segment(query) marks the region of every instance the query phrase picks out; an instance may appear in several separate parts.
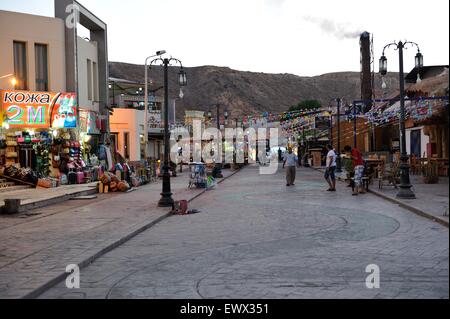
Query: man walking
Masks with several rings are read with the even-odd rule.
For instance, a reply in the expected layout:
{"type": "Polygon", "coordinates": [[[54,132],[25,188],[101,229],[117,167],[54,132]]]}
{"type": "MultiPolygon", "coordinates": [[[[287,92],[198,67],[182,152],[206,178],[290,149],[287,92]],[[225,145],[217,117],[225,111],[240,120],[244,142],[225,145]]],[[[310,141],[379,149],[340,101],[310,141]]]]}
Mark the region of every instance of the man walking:
{"type": "Polygon", "coordinates": [[[326,159],[326,169],[324,177],[329,185],[329,189],[326,191],[336,191],[335,184],[336,186],[335,168],[336,170],[336,154],[333,149],[332,145],[327,145],[327,149],[328,151],[326,159]]]}
{"type": "Polygon", "coordinates": [[[355,148],[352,149],[351,146],[347,145],[344,147],[344,151],[351,154],[352,162],[353,160],[354,178],[354,187],[352,195],[354,196],[358,195],[358,192],[362,194],[365,193],[362,180],[364,171],[364,162],[361,154],[359,150],[355,148]]]}
{"type": "Polygon", "coordinates": [[[284,156],[283,167],[283,169],[286,165],[286,182],[287,182],[286,186],[290,186],[295,184],[294,183],[296,175],[296,167],[297,157],[293,152],[291,147],[290,146],[284,156]]]}

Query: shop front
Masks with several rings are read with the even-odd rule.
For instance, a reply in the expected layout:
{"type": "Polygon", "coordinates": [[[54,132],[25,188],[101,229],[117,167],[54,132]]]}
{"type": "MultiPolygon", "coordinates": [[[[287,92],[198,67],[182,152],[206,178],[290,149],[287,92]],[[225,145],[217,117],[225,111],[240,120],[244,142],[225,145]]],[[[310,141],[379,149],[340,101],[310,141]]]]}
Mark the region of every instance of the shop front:
{"type": "Polygon", "coordinates": [[[18,184],[24,184],[32,186],[53,187],[63,184],[77,184],[89,181],[90,177],[86,173],[87,167],[84,155],[85,149],[84,136],[80,133],[78,125],[79,118],[76,94],[63,92],[41,92],[0,90],[1,103],[0,156],[0,178],[18,184]]]}

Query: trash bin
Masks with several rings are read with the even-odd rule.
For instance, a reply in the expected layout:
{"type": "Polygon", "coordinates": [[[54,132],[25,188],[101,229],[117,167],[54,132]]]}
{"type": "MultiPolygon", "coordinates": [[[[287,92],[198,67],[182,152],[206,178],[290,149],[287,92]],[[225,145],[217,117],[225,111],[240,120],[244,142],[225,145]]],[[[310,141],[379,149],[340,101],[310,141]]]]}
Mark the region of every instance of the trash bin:
{"type": "Polygon", "coordinates": [[[21,201],[21,199],[6,199],[4,200],[5,204],[2,208],[1,212],[4,214],[15,214],[19,212],[20,205],[21,201]]]}

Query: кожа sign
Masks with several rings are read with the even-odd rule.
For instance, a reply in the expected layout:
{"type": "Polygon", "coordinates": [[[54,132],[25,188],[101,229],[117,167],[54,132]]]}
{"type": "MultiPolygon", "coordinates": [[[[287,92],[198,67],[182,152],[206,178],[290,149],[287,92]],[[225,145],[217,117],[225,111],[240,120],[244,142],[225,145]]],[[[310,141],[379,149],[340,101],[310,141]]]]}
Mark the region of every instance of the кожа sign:
{"type": "Polygon", "coordinates": [[[76,128],[77,124],[77,116],[76,93],[33,92],[27,91],[3,90],[0,93],[1,98],[0,103],[3,116],[3,121],[7,122],[11,128],[76,128]]]}

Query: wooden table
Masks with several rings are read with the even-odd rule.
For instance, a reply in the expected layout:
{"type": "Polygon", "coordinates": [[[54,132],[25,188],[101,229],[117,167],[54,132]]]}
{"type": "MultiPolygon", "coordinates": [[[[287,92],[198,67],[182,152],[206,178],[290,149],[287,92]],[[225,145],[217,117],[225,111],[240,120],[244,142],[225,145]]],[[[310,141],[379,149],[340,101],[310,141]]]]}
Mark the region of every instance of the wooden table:
{"type": "Polygon", "coordinates": [[[430,158],[429,160],[432,162],[437,162],[439,164],[448,164],[449,160],[448,158],[430,158]]]}
{"type": "Polygon", "coordinates": [[[443,176],[448,176],[449,160],[448,158],[430,158],[430,162],[433,163],[437,163],[438,167],[438,175],[443,176]]]}

